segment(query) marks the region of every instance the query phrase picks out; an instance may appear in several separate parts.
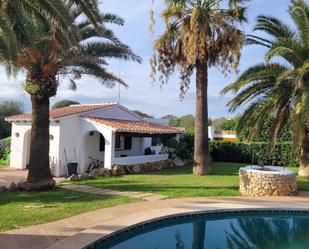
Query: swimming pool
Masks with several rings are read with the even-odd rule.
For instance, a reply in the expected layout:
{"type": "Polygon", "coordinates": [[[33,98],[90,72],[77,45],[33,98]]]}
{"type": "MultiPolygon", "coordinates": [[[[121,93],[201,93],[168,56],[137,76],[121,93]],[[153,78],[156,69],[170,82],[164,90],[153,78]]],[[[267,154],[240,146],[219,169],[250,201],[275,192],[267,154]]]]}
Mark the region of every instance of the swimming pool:
{"type": "Polygon", "coordinates": [[[309,211],[283,210],[245,210],[235,211],[216,211],[190,214],[178,215],[154,220],[131,227],[117,232],[87,247],[87,249],[192,249],[234,249],[238,248],[267,249],[309,249],[309,211]]]}

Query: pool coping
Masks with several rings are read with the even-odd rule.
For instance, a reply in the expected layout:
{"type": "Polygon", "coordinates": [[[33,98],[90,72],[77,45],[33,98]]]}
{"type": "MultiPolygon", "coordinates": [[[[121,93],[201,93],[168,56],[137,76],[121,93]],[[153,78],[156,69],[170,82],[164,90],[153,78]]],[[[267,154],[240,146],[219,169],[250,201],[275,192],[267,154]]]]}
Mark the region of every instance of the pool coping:
{"type": "Polygon", "coordinates": [[[70,237],[66,238],[51,246],[47,249],[60,249],[64,248],[69,249],[88,249],[96,243],[106,238],[114,235],[122,231],[141,225],[175,216],[186,215],[209,212],[227,212],[252,210],[271,210],[294,211],[298,210],[309,212],[309,198],[305,197],[305,201],[302,200],[297,202],[295,197],[279,198],[233,198],[197,198],[175,199],[163,200],[158,202],[169,202],[165,206],[160,208],[156,207],[143,210],[143,203],[140,203],[141,211],[122,216],[108,220],[102,224],[84,230],[70,237]],[[296,202],[292,202],[293,198],[296,202]]]}
{"type": "Polygon", "coordinates": [[[144,234],[143,232],[153,231],[163,226],[169,225],[182,224],[188,222],[193,222],[189,219],[197,219],[206,218],[207,220],[218,219],[222,219],[238,217],[242,217],[250,215],[285,215],[289,214],[294,215],[309,215],[309,209],[298,210],[292,209],[282,209],[256,208],[258,209],[253,208],[251,209],[241,209],[243,210],[235,209],[227,209],[211,211],[203,211],[184,213],[155,218],[151,220],[144,221],[116,231],[104,236],[100,239],[85,247],[82,249],[95,249],[99,247],[105,243],[112,243],[116,241],[120,238],[126,240],[129,238],[132,233],[144,234]]]}

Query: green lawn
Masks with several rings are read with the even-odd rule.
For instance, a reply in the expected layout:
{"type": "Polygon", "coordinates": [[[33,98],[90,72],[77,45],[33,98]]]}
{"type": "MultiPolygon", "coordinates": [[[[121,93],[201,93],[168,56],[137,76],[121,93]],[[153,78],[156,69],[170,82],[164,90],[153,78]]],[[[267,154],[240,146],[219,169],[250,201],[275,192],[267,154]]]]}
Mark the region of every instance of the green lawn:
{"type": "MultiPolygon", "coordinates": [[[[213,169],[211,175],[199,177],[192,175],[192,166],[179,167],[145,174],[129,175],[118,177],[102,177],[92,180],[87,180],[76,183],[78,184],[87,185],[97,187],[128,191],[142,191],[165,195],[171,197],[186,197],[209,196],[235,196],[240,195],[238,190],[239,184],[238,169],[245,164],[227,163],[213,163],[212,167],[213,169]]],[[[309,179],[299,178],[298,179],[299,190],[309,190],[309,179]]]]}
{"type": "Polygon", "coordinates": [[[0,232],[14,229],[22,227],[54,221],[85,212],[114,206],[129,203],[135,202],[138,200],[126,197],[96,195],[85,193],[71,191],[57,188],[53,191],[45,192],[41,193],[35,192],[28,193],[24,192],[8,193],[0,194],[0,232]],[[27,206],[41,206],[43,205],[48,206],[44,208],[27,208],[27,206]],[[77,199],[67,199],[71,196],[77,196],[77,199]]]}

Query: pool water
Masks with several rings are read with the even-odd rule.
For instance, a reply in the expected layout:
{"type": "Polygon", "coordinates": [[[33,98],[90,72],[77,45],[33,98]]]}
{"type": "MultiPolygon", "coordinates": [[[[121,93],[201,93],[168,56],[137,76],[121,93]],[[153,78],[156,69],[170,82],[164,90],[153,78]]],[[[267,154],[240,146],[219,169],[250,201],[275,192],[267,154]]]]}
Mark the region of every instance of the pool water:
{"type": "Polygon", "coordinates": [[[174,221],[169,224],[158,225],[145,229],[138,229],[138,231],[134,231],[102,243],[89,248],[104,249],[200,249],[309,249],[309,217],[308,213],[298,214],[293,213],[285,214],[280,213],[276,214],[271,213],[265,214],[235,215],[236,214],[213,217],[206,217],[202,218],[198,217],[188,219],[180,219],[176,222],[174,221]]]}

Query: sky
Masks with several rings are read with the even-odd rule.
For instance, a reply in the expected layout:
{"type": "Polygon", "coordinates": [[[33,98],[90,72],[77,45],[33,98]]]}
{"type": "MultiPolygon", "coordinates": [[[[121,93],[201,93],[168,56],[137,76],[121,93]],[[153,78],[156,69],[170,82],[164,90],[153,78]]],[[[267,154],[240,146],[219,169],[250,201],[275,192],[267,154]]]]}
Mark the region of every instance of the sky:
{"type": "MultiPolygon", "coordinates": [[[[195,83],[192,79],[191,86],[183,101],[179,100],[179,81],[176,74],[170,80],[168,84],[161,87],[159,83],[151,84],[149,59],[153,53],[153,41],[164,31],[164,26],[160,17],[160,12],[164,9],[163,0],[155,0],[154,9],[156,16],[155,32],[152,36],[148,29],[150,21],[149,14],[152,4],[152,0],[101,0],[100,9],[105,12],[117,14],[121,16],[125,19],[125,25],[119,27],[115,25],[107,26],[112,29],[123,43],[129,45],[136,54],[142,57],[143,61],[141,64],[116,60],[114,61],[109,61],[108,69],[115,74],[119,76],[129,85],[128,90],[120,86],[120,103],[130,109],[145,112],[158,118],[168,114],[172,114],[178,116],[195,113],[195,83]]],[[[84,103],[119,102],[119,88],[107,89],[94,79],[89,77],[85,77],[77,82],[78,86],[76,91],[72,91],[68,89],[68,82],[61,80],[57,95],[51,99],[51,103],[65,99],[75,100],[84,103]]],[[[209,114],[210,118],[226,117],[232,117],[244,110],[240,109],[235,113],[229,113],[226,104],[233,96],[231,95],[221,96],[220,91],[227,85],[232,82],[237,78],[237,74],[233,73],[225,77],[219,69],[213,68],[209,70],[209,94],[208,98],[209,106],[209,114]]],[[[248,23],[242,26],[247,35],[252,32],[252,28],[258,15],[271,15],[288,22],[289,18],[287,10],[290,0],[252,0],[246,4],[248,8],[248,23]]],[[[5,100],[12,100],[21,101],[24,107],[25,111],[31,111],[31,107],[28,94],[24,92],[22,85],[24,78],[22,73],[15,79],[8,79],[3,69],[0,67],[0,101],[5,100]]],[[[240,73],[250,66],[264,61],[263,57],[265,53],[265,49],[257,46],[247,46],[242,51],[242,55],[239,68],[240,73]]]]}

